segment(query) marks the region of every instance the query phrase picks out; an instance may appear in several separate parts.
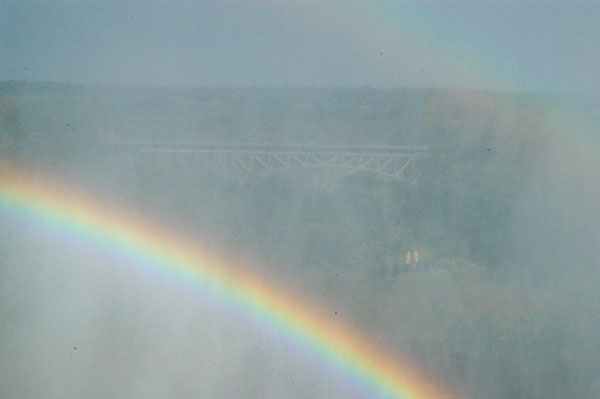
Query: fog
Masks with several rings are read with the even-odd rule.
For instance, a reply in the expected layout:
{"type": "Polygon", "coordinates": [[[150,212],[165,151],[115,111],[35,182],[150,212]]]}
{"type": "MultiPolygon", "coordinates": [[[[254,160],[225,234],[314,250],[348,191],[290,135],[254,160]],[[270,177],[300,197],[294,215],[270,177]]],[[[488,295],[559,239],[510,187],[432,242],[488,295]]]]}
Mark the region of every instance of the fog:
{"type": "Polygon", "coordinates": [[[150,244],[140,252],[124,248],[151,230],[157,252],[188,243],[197,262],[252,277],[251,285],[267,284],[294,298],[295,310],[281,320],[299,320],[301,310],[328,316],[318,319],[365,339],[364,348],[374,346],[448,398],[598,398],[600,394],[600,265],[600,163],[598,159],[600,115],[600,54],[595,47],[600,9],[596,3],[558,4],[506,2],[269,2],[132,2],[0,1],[0,396],[4,398],[62,397],[189,398],[430,398],[417,388],[386,396],[352,371],[364,364],[338,364],[312,341],[299,338],[302,328],[285,329],[248,298],[232,299],[240,290],[215,290],[189,282],[172,254],[162,269],[154,267],[150,244]],[[117,229],[101,234],[101,220],[84,227],[79,205],[90,208],[117,229]],[[72,214],[53,219],[55,203],[74,208],[72,214]],[[35,187],[32,199],[15,181],[35,187]]]}

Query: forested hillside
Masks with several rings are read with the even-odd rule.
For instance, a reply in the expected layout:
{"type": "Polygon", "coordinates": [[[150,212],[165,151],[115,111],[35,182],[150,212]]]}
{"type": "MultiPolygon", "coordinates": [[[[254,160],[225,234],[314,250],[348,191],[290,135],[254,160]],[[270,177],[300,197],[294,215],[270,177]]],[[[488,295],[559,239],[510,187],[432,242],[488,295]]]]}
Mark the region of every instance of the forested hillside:
{"type": "Polygon", "coordinates": [[[576,391],[578,398],[596,398],[600,394],[598,333],[596,328],[581,328],[597,321],[600,302],[592,290],[597,277],[597,258],[589,256],[599,232],[590,230],[599,214],[593,196],[598,186],[578,179],[583,165],[596,164],[579,148],[570,147],[559,126],[549,124],[554,104],[596,107],[598,100],[543,94],[421,89],[179,88],[109,87],[38,83],[8,82],[0,84],[0,158],[30,171],[55,178],[112,203],[120,204],[157,223],[184,230],[204,240],[205,245],[247,263],[265,275],[276,274],[292,288],[325,303],[339,316],[368,331],[379,341],[419,364],[440,382],[467,397],[506,398],[563,398],[576,391]],[[358,171],[317,185],[295,173],[230,178],[204,170],[190,175],[168,171],[140,174],[127,159],[102,145],[109,140],[159,140],[213,143],[273,143],[310,145],[422,145],[430,147],[417,184],[409,185],[358,171]],[[419,262],[406,266],[406,253],[419,252],[419,262]]]}

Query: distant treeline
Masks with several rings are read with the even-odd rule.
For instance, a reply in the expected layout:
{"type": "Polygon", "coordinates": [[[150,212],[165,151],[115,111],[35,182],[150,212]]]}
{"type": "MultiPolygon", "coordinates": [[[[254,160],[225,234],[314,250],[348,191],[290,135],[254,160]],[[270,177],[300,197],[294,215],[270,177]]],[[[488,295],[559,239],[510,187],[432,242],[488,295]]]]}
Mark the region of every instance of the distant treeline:
{"type": "Polygon", "coordinates": [[[109,86],[54,83],[1,82],[0,87],[0,133],[4,142],[24,138],[31,140],[57,139],[84,140],[111,138],[144,138],[210,142],[260,142],[302,144],[338,144],[421,145],[430,144],[434,139],[433,129],[445,122],[453,123],[455,128],[463,128],[455,122],[478,123],[468,129],[491,128],[495,126],[481,126],[492,119],[506,111],[490,108],[499,105],[522,114],[529,104],[538,103],[540,95],[424,89],[321,88],[167,88],[136,86],[109,86]]]}

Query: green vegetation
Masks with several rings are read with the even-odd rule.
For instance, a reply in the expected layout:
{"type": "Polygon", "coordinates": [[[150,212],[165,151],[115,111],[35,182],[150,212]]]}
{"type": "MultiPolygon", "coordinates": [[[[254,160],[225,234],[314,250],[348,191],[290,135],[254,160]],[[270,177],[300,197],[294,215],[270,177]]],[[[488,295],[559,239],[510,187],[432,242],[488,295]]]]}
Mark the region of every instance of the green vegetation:
{"type": "MultiPolygon", "coordinates": [[[[569,303],[556,285],[539,284],[536,250],[553,257],[552,243],[519,242],[516,231],[523,215],[522,204],[533,185],[552,178],[552,171],[540,170],[541,154],[549,150],[553,133],[544,126],[545,110],[538,104],[561,100],[547,95],[411,89],[240,89],[230,88],[178,89],[103,87],[8,82],[0,84],[0,155],[5,158],[69,178],[116,202],[123,202],[147,217],[205,237],[206,244],[247,262],[266,274],[274,273],[301,293],[329,303],[344,318],[369,331],[379,342],[415,359],[444,384],[465,387],[463,393],[487,398],[593,398],[600,388],[594,378],[598,355],[597,336],[578,338],[569,303]],[[105,150],[101,143],[108,139],[143,139],[180,141],[313,144],[428,145],[431,149],[417,186],[407,186],[358,172],[318,186],[299,176],[248,177],[242,181],[200,171],[192,176],[165,170],[138,173],[129,161],[105,150]],[[405,252],[418,250],[422,257],[414,270],[405,268],[405,252]]],[[[592,301],[586,311],[599,305],[592,301]]]]}

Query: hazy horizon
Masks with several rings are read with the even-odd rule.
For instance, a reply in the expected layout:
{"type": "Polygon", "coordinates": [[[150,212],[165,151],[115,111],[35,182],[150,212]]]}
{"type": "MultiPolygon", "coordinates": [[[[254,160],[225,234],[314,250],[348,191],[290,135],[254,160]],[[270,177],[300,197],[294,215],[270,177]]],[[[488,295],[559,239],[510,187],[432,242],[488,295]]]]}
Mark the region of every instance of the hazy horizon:
{"type": "Polygon", "coordinates": [[[249,2],[238,1],[174,2],[140,1],[109,2],[27,1],[0,1],[0,80],[52,81],[99,84],[210,87],[222,86],[251,87],[418,87],[550,92],[600,93],[600,55],[595,45],[599,39],[596,24],[600,17],[600,2],[582,2],[575,5],[542,2],[520,3],[509,1],[468,2],[410,1],[399,3],[388,1],[271,2],[262,0],[249,2]]]}

